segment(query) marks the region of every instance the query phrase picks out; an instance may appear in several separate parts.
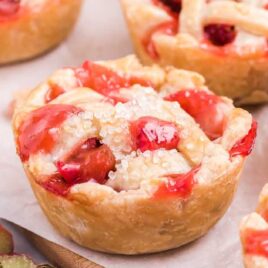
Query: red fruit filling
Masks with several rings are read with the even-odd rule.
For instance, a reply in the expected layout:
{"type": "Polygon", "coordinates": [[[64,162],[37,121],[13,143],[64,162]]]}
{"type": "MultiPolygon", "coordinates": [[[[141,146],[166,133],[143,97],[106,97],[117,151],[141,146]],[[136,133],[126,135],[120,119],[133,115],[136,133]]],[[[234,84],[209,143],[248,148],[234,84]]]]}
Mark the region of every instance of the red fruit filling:
{"type": "Polygon", "coordinates": [[[4,17],[13,15],[18,12],[18,11],[20,7],[20,0],[0,0],[0,17],[4,17]]]}
{"type": "Polygon", "coordinates": [[[150,56],[153,59],[158,59],[159,57],[159,55],[155,46],[155,44],[153,40],[153,37],[157,34],[165,34],[171,36],[173,36],[177,34],[178,30],[178,19],[176,18],[171,21],[165,22],[150,29],[143,40],[142,39],[142,43],[146,51],[150,56]]]}
{"type": "Polygon", "coordinates": [[[66,182],[71,184],[85,182],[91,180],[93,180],[101,184],[106,183],[109,171],[114,170],[115,166],[115,158],[111,150],[107,145],[103,144],[96,138],[90,138],[81,145],[81,144],[77,147],[68,155],[61,161],[57,163],[58,170],[61,175],[66,182]]]}
{"type": "Polygon", "coordinates": [[[268,230],[254,230],[248,229],[250,230],[246,230],[245,234],[244,243],[244,250],[246,254],[261,255],[267,258],[268,258],[268,230]]]}
{"type": "Polygon", "coordinates": [[[167,12],[171,12],[177,14],[181,11],[182,5],[181,0],[153,0],[153,4],[157,5],[167,10],[167,12]]]}
{"type": "Polygon", "coordinates": [[[112,97],[122,88],[128,88],[136,84],[139,84],[143,86],[151,86],[151,83],[143,79],[137,77],[129,76],[123,76],[118,74],[112,70],[100,65],[94,63],[89,61],[86,61],[81,68],[77,68],[75,71],[78,82],[81,86],[88,87],[107,97],[112,97]]]}
{"type": "Polygon", "coordinates": [[[142,117],[137,120],[130,123],[130,131],[133,144],[134,150],[140,149],[143,152],[147,150],[156,150],[162,148],[167,149],[165,150],[177,149],[179,141],[180,140],[178,130],[175,124],[152,117],[146,116],[148,117],[142,117]]]}
{"type": "Polygon", "coordinates": [[[56,194],[64,196],[64,195],[68,194],[70,187],[74,185],[79,183],[83,183],[89,181],[93,181],[98,183],[103,184],[107,181],[109,172],[115,169],[115,158],[112,152],[108,146],[100,143],[99,138],[90,138],[84,142],[76,147],[61,160],[56,163],[58,173],[47,180],[40,184],[47,190],[56,194]]]}
{"type": "Polygon", "coordinates": [[[239,155],[244,156],[248,156],[251,152],[253,148],[257,133],[257,122],[254,120],[252,123],[251,129],[249,131],[247,135],[235,144],[229,152],[231,157],[233,157],[239,155]]]}
{"type": "Polygon", "coordinates": [[[155,191],[154,197],[157,198],[176,197],[187,198],[192,192],[193,187],[195,183],[194,177],[200,168],[201,167],[197,167],[185,174],[180,174],[168,175],[168,181],[161,184],[156,192],[155,191]]]}
{"type": "Polygon", "coordinates": [[[71,105],[57,104],[50,104],[42,107],[29,113],[24,120],[19,128],[18,143],[18,152],[22,161],[28,161],[30,154],[34,154],[40,151],[47,153],[51,151],[58,139],[58,129],[65,120],[69,117],[75,114],[78,114],[81,110],[71,105]]]}
{"type": "Polygon", "coordinates": [[[65,92],[65,90],[61,87],[56,84],[51,84],[50,87],[45,96],[45,102],[48,103],[50,102],[65,92]]]}
{"type": "Polygon", "coordinates": [[[227,115],[230,109],[228,105],[223,102],[220,97],[217,96],[202,90],[191,89],[179,91],[166,97],[165,100],[172,101],[177,101],[186,112],[191,115],[210,139],[213,140],[219,137],[221,137],[225,128],[227,115]]]}
{"type": "Polygon", "coordinates": [[[224,46],[233,42],[236,36],[236,31],[234,26],[233,25],[221,24],[209,24],[204,27],[204,30],[206,38],[214,45],[217,46],[224,46]]]}

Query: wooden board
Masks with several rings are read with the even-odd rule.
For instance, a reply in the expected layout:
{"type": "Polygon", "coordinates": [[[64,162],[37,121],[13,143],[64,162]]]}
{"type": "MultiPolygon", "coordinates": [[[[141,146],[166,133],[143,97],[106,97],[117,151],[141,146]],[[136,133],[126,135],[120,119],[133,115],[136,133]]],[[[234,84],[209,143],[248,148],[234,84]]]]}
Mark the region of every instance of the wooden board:
{"type": "Polygon", "coordinates": [[[37,249],[45,256],[46,256],[49,261],[58,267],[63,268],[103,268],[103,266],[101,266],[74,253],[60,246],[30,232],[25,230],[23,230],[26,236],[37,249]]]}

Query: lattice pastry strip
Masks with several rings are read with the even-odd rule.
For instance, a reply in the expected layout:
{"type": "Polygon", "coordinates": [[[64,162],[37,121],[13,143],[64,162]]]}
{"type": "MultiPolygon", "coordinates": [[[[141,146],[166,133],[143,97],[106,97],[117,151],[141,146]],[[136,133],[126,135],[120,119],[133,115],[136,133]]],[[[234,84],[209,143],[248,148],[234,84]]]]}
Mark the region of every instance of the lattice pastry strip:
{"type": "Polygon", "coordinates": [[[238,3],[234,1],[211,1],[207,4],[205,0],[195,0],[191,1],[183,1],[182,4],[183,7],[179,16],[180,24],[179,29],[179,33],[187,33],[193,36],[199,40],[203,38],[203,29],[204,25],[212,23],[219,23],[237,26],[238,30],[242,30],[250,33],[254,35],[260,35],[268,38],[268,26],[267,22],[268,18],[268,12],[261,6],[259,6],[257,1],[248,3],[242,1],[238,3]]]}

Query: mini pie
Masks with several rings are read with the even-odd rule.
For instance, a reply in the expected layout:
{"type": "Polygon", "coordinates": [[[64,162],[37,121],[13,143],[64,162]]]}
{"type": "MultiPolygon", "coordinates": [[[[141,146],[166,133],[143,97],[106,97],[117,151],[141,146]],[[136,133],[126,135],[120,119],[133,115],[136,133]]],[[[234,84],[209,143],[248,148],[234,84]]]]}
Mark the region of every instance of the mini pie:
{"type": "Polygon", "coordinates": [[[244,258],[244,263],[246,268],[268,268],[268,246],[267,248],[268,240],[268,184],[266,184],[262,190],[259,199],[258,206],[255,212],[249,215],[244,217],[241,223],[240,228],[240,235],[243,248],[244,258]]]}
{"type": "Polygon", "coordinates": [[[267,42],[268,34],[268,0],[121,0],[122,5],[136,52],[144,64],[157,63],[163,65],[172,65],[176,67],[198,72],[204,76],[209,87],[217,94],[228,96],[240,104],[252,104],[268,101],[268,76],[267,72],[268,64],[268,46],[267,42]]]}
{"type": "Polygon", "coordinates": [[[36,196],[47,217],[59,232],[83,246],[99,251],[126,254],[136,254],[162,251],[185,244],[205,234],[225,212],[231,202],[245,158],[250,153],[256,133],[256,124],[248,112],[234,107],[228,98],[215,96],[205,85],[202,76],[192,72],[176,69],[172,67],[161,68],[157,66],[143,67],[133,55],[119,60],[95,63],[87,61],[79,68],[67,68],[59,70],[29,94],[15,111],[13,119],[13,126],[17,150],[36,196]]]}
{"type": "Polygon", "coordinates": [[[78,16],[81,6],[82,0],[0,0],[0,64],[4,64],[31,58],[45,52],[58,44],[65,38],[72,28],[78,16]]]}

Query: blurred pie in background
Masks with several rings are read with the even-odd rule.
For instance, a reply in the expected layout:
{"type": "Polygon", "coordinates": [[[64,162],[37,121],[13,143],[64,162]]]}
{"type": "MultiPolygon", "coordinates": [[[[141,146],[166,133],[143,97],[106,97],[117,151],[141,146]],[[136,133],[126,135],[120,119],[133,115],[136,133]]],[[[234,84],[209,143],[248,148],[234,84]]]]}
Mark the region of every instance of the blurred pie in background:
{"type": "Polygon", "coordinates": [[[157,63],[163,65],[173,65],[178,68],[182,68],[198,72],[204,76],[210,89],[220,95],[228,96],[240,104],[252,104],[268,101],[268,49],[267,41],[268,35],[268,0],[242,0],[238,1],[228,0],[121,0],[122,5],[136,52],[144,64],[157,63]]]}
{"type": "Polygon", "coordinates": [[[4,64],[31,58],[43,53],[59,44],[68,34],[72,28],[78,16],[82,2],[82,0],[0,0],[0,64],[4,64]]]}

